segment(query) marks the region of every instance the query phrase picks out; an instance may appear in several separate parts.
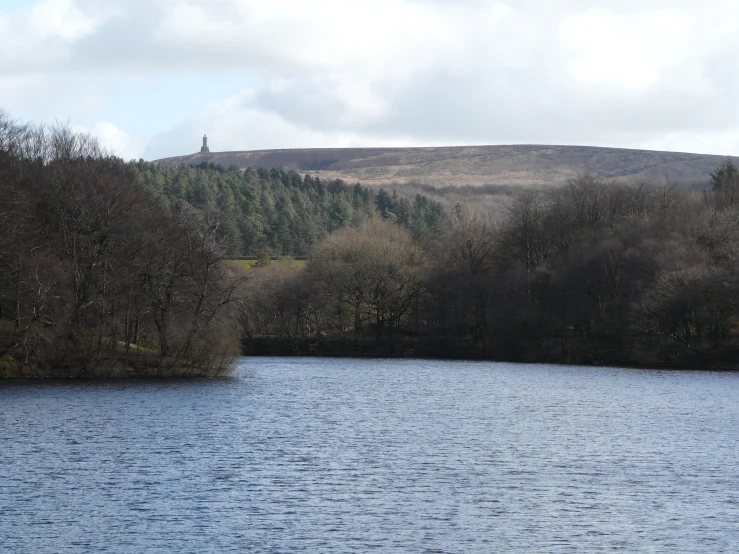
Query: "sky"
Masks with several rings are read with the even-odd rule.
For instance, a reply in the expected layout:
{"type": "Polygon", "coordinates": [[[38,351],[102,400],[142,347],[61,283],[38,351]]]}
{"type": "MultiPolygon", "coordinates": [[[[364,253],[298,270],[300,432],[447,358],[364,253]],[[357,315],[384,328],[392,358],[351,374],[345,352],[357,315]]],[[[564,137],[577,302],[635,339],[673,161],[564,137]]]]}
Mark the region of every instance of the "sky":
{"type": "Polygon", "coordinates": [[[569,144],[739,155],[739,3],[726,1],[648,0],[591,1],[577,0],[268,0],[0,0],[0,108],[15,118],[42,123],[67,122],[74,128],[97,135],[102,144],[124,159],[155,159],[197,152],[206,132],[212,151],[296,148],[510,144],[569,144]]]}

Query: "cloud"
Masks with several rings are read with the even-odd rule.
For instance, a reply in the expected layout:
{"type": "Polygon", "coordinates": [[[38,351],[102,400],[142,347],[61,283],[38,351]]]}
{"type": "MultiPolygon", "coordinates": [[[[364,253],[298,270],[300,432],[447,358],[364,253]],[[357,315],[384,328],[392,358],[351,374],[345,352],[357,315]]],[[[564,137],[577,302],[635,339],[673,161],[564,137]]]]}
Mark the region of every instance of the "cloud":
{"type": "Polygon", "coordinates": [[[20,74],[38,72],[65,70],[74,58],[76,44],[84,38],[94,35],[104,22],[116,14],[116,10],[108,8],[83,11],[76,6],[72,0],[41,0],[28,9],[10,16],[0,13],[0,61],[5,72],[20,74]]]}
{"type": "Polygon", "coordinates": [[[402,77],[436,61],[446,51],[455,49],[457,25],[462,22],[459,8],[442,5],[433,8],[405,0],[317,0],[306,2],[293,0],[208,2],[191,0],[170,3],[170,8],[157,33],[157,39],[166,44],[181,42],[196,46],[201,52],[225,57],[233,64],[252,64],[270,71],[360,71],[372,76],[391,75],[402,77]]]}
{"type": "Polygon", "coordinates": [[[669,81],[672,88],[690,88],[697,92],[710,92],[710,84],[700,73],[700,61],[713,54],[715,47],[725,41],[721,31],[716,34],[702,21],[693,17],[691,12],[669,9],[648,9],[628,15],[600,9],[589,9],[564,20],[559,27],[561,40],[566,46],[569,74],[579,82],[593,85],[602,89],[615,89],[615,93],[638,94],[669,81]]]}
{"type": "Polygon", "coordinates": [[[203,131],[209,134],[214,149],[229,149],[403,144],[558,143],[691,148],[723,154],[739,128],[739,112],[735,100],[739,91],[739,5],[718,0],[706,0],[698,6],[686,0],[629,0],[597,6],[584,0],[524,0],[515,2],[416,0],[111,0],[42,0],[27,10],[0,15],[0,92],[11,108],[22,105],[23,115],[37,113],[48,119],[50,97],[60,119],[69,116],[91,128],[102,120],[111,124],[133,142],[110,130],[110,143],[151,158],[195,151],[203,131]],[[157,131],[144,135],[128,110],[116,105],[126,97],[115,93],[112,81],[131,76],[162,89],[154,97],[166,97],[162,78],[198,74],[204,94],[199,110],[157,120],[156,110],[142,109],[142,117],[155,118],[157,131]],[[206,97],[208,76],[248,75],[242,87],[206,97]]]}
{"type": "Polygon", "coordinates": [[[60,39],[66,42],[73,42],[93,33],[99,23],[99,19],[88,15],[79,10],[70,0],[43,0],[32,8],[29,17],[29,27],[38,38],[43,40],[54,39],[60,39]]]}
{"type": "Polygon", "coordinates": [[[106,121],[98,121],[90,128],[83,126],[75,126],[73,130],[91,134],[97,138],[101,146],[108,151],[125,160],[140,159],[143,153],[144,145],[114,124],[106,121]]]}
{"type": "Polygon", "coordinates": [[[159,159],[198,152],[200,145],[200,137],[207,132],[211,151],[257,150],[294,148],[336,148],[365,146],[369,144],[376,146],[435,146],[443,143],[424,138],[420,139],[409,134],[362,133],[346,129],[317,129],[314,125],[298,123],[277,113],[264,110],[253,104],[254,91],[246,91],[220,102],[211,103],[204,109],[200,119],[187,121],[163,130],[155,135],[146,146],[143,155],[145,159],[159,159]]]}
{"type": "Polygon", "coordinates": [[[739,129],[722,131],[708,132],[682,132],[659,135],[651,139],[637,141],[634,146],[640,148],[651,150],[687,152],[704,152],[734,157],[739,150],[739,129]]]}

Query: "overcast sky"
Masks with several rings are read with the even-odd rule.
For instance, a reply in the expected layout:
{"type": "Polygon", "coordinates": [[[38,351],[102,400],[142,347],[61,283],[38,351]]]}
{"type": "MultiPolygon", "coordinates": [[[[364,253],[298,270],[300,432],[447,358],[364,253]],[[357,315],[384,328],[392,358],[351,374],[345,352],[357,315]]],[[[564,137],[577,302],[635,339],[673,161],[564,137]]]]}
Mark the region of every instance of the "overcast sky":
{"type": "Polygon", "coordinates": [[[726,1],[642,1],[524,0],[505,2],[461,0],[0,0],[0,107],[18,118],[40,122],[64,121],[95,134],[121,157],[152,159],[196,152],[206,131],[213,151],[308,147],[401,146],[534,143],[609,146],[739,155],[739,3],[726,1]]]}

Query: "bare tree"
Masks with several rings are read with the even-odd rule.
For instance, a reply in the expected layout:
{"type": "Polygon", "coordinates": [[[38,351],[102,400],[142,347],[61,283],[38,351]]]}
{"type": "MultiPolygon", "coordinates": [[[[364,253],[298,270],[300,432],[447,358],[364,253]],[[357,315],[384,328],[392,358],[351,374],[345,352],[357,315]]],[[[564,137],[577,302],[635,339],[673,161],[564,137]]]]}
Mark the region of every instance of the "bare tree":
{"type": "Polygon", "coordinates": [[[370,318],[374,320],[377,343],[386,328],[392,346],[392,333],[411,309],[414,300],[423,288],[423,271],[425,259],[421,249],[415,245],[409,233],[396,225],[380,221],[371,221],[357,228],[343,230],[330,236],[316,248],[309,262],[309,276],[336,308],[339,326],[343,328],[345,315],[350,316],[355,333],[360,337],[365,323],[370,318]]]}

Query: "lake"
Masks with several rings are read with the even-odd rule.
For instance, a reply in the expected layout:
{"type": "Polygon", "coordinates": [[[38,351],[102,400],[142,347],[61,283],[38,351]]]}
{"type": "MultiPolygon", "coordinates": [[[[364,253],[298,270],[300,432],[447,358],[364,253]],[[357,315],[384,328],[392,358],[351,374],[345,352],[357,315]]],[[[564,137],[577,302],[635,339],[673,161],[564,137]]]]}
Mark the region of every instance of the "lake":
{"type": "Polygon", "coordinates": [[[738,552],[739,544],[739,374],[414,360],[362,360],[299,358],[242,358],[234,378],[208,381],[142,381],[0,384],[0,552],[271,552],[435,552],[444,553],[505,552],[738,552]]]}

